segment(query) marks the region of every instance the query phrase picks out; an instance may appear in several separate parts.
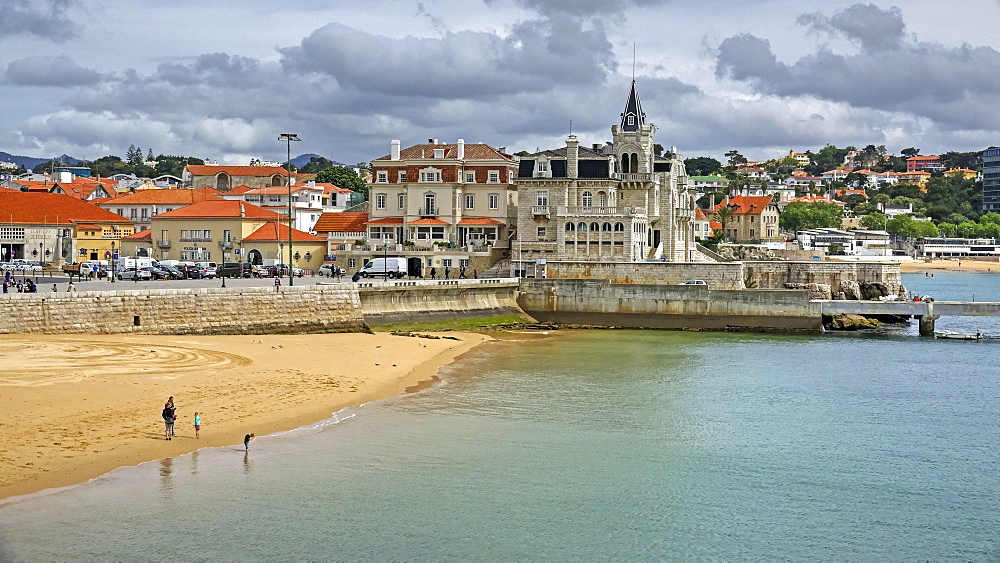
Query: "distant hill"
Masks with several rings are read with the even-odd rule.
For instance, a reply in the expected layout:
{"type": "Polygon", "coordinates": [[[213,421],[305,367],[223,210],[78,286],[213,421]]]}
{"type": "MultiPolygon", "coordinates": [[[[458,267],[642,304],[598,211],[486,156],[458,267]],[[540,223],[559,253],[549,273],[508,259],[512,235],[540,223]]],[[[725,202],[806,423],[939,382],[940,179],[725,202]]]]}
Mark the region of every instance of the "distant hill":
{"type": "Polygon", "coordinates": [[[0,151],[0,162],[11,162],[23,166],[29,171],[37,165],[54,160],[70,164],[76,164],[80,160],[65,154],[57,157],[49,158],[37,158],[11,154],[6,152],[0,151]]]}
{"type": "MultiPolygon", "coordinates": [[[[315,154],[303,154],[293,158],[290,162],[296,167],[300,167],[304,166],[309,163],[311,158],[321,158],[321,155],[315,154]]],[[[331,161],[336,165],[345,166],[352,166],[346,164],[335,161],[331,161]]]]}

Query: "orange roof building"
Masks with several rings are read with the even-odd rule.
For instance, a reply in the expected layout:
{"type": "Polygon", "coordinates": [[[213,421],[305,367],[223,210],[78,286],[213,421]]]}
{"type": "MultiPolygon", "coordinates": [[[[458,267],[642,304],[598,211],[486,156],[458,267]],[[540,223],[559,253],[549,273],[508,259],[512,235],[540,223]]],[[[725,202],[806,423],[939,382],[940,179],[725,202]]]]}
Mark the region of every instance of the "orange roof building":
{"type": "Polygon", "coordinates": [[[133,233],[133,226],[126,218],[66,194],[43,192],[39,193],[4,190],[0,190],[0,214],[4,235],[0,240],[0,260],[19,258],[49,262],[56,264],[91,259],[104,259],[104,252],[110,252],[113,243],[133,233]]]}
{"type": "Polygon", "coordinates": [[[739,195],[727,199],[717,205],[712,213],[712,220],[718,221],[727,239],[734,242],[751,242],[779,238],[778,222],[779,212],[777,204],[773,196],[747,196],[739,195]],[[719,218],[718,211],[724,207],[729,208],[732,212],[732,218],[723,225],[719,218]]]}
{"type": "MultiPolygon", "coordinates": [[[[208,186],[215,188],[222,192],[229,192],[232,188],[243,185],[247,186],[253,189],[269,186],[285,186],[288,182],[288,174],[286,170],[280,167],[272,166],[229,166],[207,165],[189,165],[184,168],[182,181],[185,188],[208,186]]],[[[294,185],[294,174],[291,181],[294,185]]]]}

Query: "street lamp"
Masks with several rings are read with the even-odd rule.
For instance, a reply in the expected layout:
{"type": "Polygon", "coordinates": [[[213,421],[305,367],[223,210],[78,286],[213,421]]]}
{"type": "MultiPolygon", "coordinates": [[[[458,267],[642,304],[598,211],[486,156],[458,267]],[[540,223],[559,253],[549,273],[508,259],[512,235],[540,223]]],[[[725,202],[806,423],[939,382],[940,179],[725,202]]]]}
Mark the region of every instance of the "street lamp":
{"type": "Polygon", "coordinates": [[[117,255],[115,251],[115,241],[111,241],[112,266],[111,275],[111,282],[115,284],[116,278],[116,261],[117,255]]]}
{"type": "MultiPolygon", "coordinates": [[[[287,149],[287,156],[286,167],[287,173],[288,225],[289,231],[288,236],[289,256],[291,259],[292,253],[292,231],[293,219],[292,221],[291,182],[290,143],[293,141],[301,141],[296,134],[288,133],[283,133],[279,135],[279,141],[286,141],[287,149]]],[[[293,276],[293,269],[290,258],[289,269],[289,286],[294,285],[293,276]]]]}

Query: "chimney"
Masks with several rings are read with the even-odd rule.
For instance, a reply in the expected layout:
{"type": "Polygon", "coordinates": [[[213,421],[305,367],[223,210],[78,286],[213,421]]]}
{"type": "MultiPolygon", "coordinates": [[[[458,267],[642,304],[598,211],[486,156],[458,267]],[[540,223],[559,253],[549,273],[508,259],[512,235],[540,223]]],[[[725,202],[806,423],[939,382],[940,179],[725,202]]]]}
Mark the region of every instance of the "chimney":
{"type": "Polygon", "coordinates": [[[438,144],[438,139],[434,138],[428,138],[428,144],[430,144],[434,145],[438,144]]]}
{"type": "Polygon", "coordinates": [[[460,160],[465,159],[465,143],[464,139],[458,139],[457,144],[457,154],[456,158],[460,160]]]}
{"type": "Polygon", "coordinates": [[[578,178],[578,167],[579,141],[575,135],[570,135],[566,141],[567,149],[567,174],[568,178],[578,178]]]}
{"type": "Polygon", "coordinates": [[[245,217],[245,211],[244,204],[241,202],[239,206],[240,213],[240,217],[243,218],[245,217]]]}
{"type": "Polygon", "coordinates": [[[502,153],[506,153],[507,148],[506,146],[502,146],[497,148],[498,152],[502,153]]]}
{"type": "Polygon", "coordinates": [[[390,146],[391,144],[391,151],[390,160],[400,160],[400,140],[392,140],[390,146]]]}

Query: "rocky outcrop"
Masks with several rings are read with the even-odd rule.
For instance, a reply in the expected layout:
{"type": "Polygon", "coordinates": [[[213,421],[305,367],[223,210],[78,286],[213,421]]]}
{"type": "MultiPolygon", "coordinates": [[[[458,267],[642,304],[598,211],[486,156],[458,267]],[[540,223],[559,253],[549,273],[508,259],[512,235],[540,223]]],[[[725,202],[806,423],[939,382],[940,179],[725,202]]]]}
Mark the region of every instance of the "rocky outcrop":
{"type": "Polygon", "coordinates": [[[859,283],[852,280],[842,281],[839,285],[840,290],[838,295],[840,295],[839,299],[848,300],[857,300],[861,299],[862,292],[859,283]]]}
{"type": "MultiPolygon", "coordinates": [[[[877,300],[889,296],[895,296],[899,299],[906,300],[908,296],[906,288],[902,284],[887,282],[863,282],[858,284],[860,293],[860,299],[865,300],[877,300]]],[[[846,282],[841,282],[841,288],[842,292],[844,286],[846,282]]]]}
{"type": "Polygon", "coordinates": [[[766,247],[748,246],[726,246],[720,245],[716,250],[718,255],[725,261],[742,261],[746,260],[757,261],[766,261],[777,260],[774,251],[766,247]]]}
{"type": "Polygon", "coordinates": [[[879,321],[855,314],[835,314],[831,315],[823,315],[823,327],[828,330],[853,331],[876,328],[882,324],[879,321]]]}
{"type": "Polygon", "coordinates": [[[785,283],[784,285],[785,289],[803,289],[807,291],[808,299],[811,300],[829,300],[833,298],[832,295],[831,286],[827,284],[807,283],[785,283]]]}

